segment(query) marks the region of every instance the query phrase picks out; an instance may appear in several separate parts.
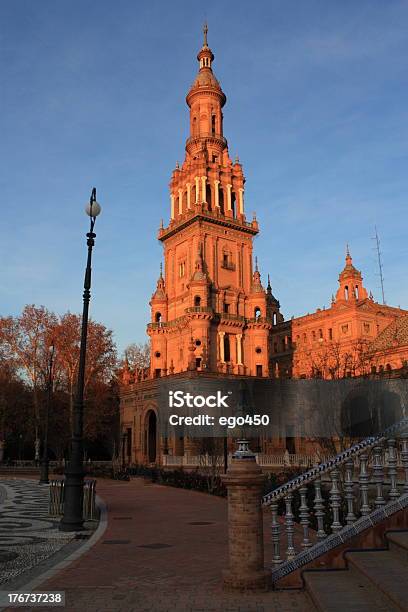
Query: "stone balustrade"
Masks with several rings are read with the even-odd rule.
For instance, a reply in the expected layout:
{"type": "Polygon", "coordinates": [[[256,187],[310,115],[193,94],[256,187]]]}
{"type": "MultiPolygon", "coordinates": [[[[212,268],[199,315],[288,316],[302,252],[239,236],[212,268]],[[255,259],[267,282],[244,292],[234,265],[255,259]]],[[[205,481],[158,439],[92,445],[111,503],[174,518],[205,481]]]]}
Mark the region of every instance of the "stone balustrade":
{"type": "Polygon", "coordinates": [[[383,512],[377,512],[381,509],[387,514],[403,508],[408,500],[408,419],[404,419],[377,436],[368,438],[320,464],[267,494],[263,499],[263,505],[270,507],[273,551],[272,564],[276,569],[272,571],[272,580],[276,581],[311,560],[311,554],[304,554],[311,547],[310,530],[313,525],[317,541],[313,552],[317,557],[325,548],[317,544],[327,541],[327,550],[336,543],[332,537],[338,533],[342,542],[350,530],[354,533],[367,527],[364,517],[369,517],[373,523],[381,519],[383,512]],[[297,514],[296,519],[302,525],[303,535],[299,551],[294,548],[294,535],[295,507],[297,514]],[[283,514],[283,526],[279,518],[279,514],[283,514]]]}

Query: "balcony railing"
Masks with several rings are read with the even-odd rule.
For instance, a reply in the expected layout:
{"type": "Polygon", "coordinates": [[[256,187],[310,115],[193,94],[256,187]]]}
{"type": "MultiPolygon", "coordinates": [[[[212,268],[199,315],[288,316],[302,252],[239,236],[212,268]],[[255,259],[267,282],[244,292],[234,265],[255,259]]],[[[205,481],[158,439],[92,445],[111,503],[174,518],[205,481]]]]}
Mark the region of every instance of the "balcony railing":
{"type": "Polygon", "coordinates": [[[193,144],[198,143],[204,139],[213,139],[220,142],[222,144],[226,146],[227,145],[227,141],[225,137],[220,134],[208,133],[201,133],[196,135],[192,136],[187,139],[186,144],[187,146],[193,144]]]}
{"type": "Polygon", "coordinates": [[[189,307],[185,309],[185,312],[188,313],[213,313],[213,309],[211,307],[205,306],[192,306],[194,307],[189,307]]]}
{"type": "Polygon", "coordinates": [[[227,261],[222,261],[221,264],[221,268],[223,268],[231,271],[235,271],[236,269],[236,267],[234,263],[227,261]]]}

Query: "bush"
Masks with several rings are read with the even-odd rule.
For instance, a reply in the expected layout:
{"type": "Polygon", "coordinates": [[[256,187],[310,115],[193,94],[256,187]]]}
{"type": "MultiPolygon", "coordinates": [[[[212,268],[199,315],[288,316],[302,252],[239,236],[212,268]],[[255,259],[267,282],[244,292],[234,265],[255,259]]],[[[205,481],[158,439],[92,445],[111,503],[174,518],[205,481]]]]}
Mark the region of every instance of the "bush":
{"type": "Polygon", "coordinates": [[[223,497],[225,497],[227,493],[219,475],[205,474],[198,471],[188,472],[182,469],[170,470],[166,470],[156,467],[149,467],[141,464],[137,464],[128,468],[129,475],[140,476],[150,479],[152,482],[165,485],[204,492],[223,497]]]}

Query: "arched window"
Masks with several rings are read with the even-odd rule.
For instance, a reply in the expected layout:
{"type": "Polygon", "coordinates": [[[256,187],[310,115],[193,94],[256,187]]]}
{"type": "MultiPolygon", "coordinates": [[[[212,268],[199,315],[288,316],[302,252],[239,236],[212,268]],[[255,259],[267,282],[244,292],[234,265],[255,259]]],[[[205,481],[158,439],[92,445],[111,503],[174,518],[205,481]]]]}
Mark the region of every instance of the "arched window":
{"type": "Polygon", "coordinates": [[[193,136],[196,136],[197,134],[197,117],[194,117],[193,119],[193,123],[192,130],[193,136]]]}
{"type": "Polygon", "coordinates": [[[211,118],[211,134],[214,135],[215,135],[216,131],[216,116],[213,114],[211,118]]]}
{"type": "Polygon", "coordinates": [[[206,200],[208,207],[209,210],[211,210],[212,198],[211,188],[209,184],[207,184],[206,187],[206,200]]]}
{"type": "Polygon", "coordinates": [[[229,334],[225,334],[224,339],[224,358],[225,362],[229,362],[231,358],[230,353],[230,341],[229,334]]]}
{"type": "Polygon", "coordinates": [[[160,323],[162,318],[162,316],[160,312],[156,312],[155,315],[155,322],[160,323]]]}
{"type": "Polygon", "coordinates": [[[201,305],[201,297],[197,295],[194,298],[194,306],[196,307],[200,307],[201,305]]]}
{"type": "Polygon", "coordinates": [[[256,306],[254,310],[254,317],[255,319],[259,319],[261,316],[261,310],[259,306],[256,306]]]}
{"type": "Polygon", "coordinates": [[[277,323],[277,315],[275,311],[273,314],[273,325],[276,325],[277,323]]]}
{"type": "Polygon", "coordinates": [[[234,219],[236,216],[236,197],[235,192],[231,192],[231,206],[234,219]]]}
{"type": "Polygon", "coordinates": [[[359,289],[357,284],[355,287],[355,297],[358,301],[359,297],[359,289]]]}
{"type": "Polygon", "coordinates": [[[224,214],[224,191],[222,187],[223,186],[220,186],[219,191],[219,206],[222,213],[224,214]]]}
{"type": "Polygon", "coordinates": [[[345,286],[344,292],[345,300],[348,300],[349,298],[349,293],[348,286],[345,286]]]}

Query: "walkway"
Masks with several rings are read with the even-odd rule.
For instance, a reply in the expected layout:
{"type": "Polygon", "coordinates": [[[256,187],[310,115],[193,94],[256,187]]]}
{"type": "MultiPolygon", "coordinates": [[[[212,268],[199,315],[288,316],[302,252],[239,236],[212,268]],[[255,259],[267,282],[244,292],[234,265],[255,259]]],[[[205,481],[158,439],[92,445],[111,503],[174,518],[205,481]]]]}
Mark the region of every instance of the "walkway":
{"type": "Polygon", "coordinates": [[[59,521],[48,516],[48,486],[39,485],[37,481],[31,480],[5,478],[0,480],[0,586],[4,583],[15,579],[20,575],[51,556],[75,538],[75,534],[60,533],[56,528],[59,521]]]}
{"type": "MultiPolygon", "coordinates": [[[[307,612],[312,609],[306,595],[298,592],[243,594],[222,592],[221,573],[227,562],[227,547],[226,500],[202,493],[145,483],[142,479],[134,479],[130,482],[98,480],[97,491],[107,505],[108,521],[106,531],[91,549],[38,587],[37,591],[64,590],[66,594],[66,611],[90,610],[101,612],[119,611],[128,612],[279,612],[307,612]]],[[[48,608],[34,608],[38,611],[48,608]]]]}

